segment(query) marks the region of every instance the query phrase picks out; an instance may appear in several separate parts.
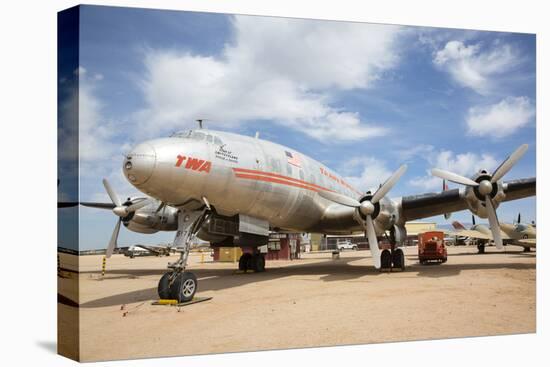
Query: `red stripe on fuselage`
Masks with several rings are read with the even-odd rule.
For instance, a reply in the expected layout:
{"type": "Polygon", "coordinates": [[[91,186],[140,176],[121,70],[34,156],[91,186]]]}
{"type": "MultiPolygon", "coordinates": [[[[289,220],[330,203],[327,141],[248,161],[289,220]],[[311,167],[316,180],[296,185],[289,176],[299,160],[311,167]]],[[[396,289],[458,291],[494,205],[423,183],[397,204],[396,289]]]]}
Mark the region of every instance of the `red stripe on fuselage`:
{"type": "MultiPolygon", "coordinates": [[[[291,182],[297,184],[310,187],[315,191],[321,191],[319,190],[330,191],[334,191],[327,188],[311,183],[301,180],[286,176],[274,173],[260,171],[248,169],[240,168],[232,168],[237,175],[237,177],[242,177],[238,175],[252,175],[255,177],[262,177],[266,176],[278,179],[287,180],[279,183],[287,183],[291,182]]],[[[246,178],[252,178],[251,176],[246,178]]],[[[270,182],[275,182],[274,180],[270,182]]]]}

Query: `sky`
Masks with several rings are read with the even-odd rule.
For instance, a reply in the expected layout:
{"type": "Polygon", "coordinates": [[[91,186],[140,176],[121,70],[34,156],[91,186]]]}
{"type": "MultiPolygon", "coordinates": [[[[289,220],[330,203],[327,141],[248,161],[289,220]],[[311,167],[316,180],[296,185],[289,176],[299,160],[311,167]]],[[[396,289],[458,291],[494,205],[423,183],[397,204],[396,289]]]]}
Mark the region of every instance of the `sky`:
{"type": "MultiPolygon", "coordinates": [[[[327,165],[363,191],[378,185],[404,162],[409,169],[388,196],[395,197],[441,190],[442,181],[429,175],[429,169],[437,167],[468,176],[483,168],[492,171],[521,144],[528,143],[530,148],[520,162],[505,176],[505,180],[536,176],[535,83],[535,35],[526,34],[344,22],[89,6],[82,6],[80,18],[80,66],[69,75],[59,75],[60,84],[74,76],[79,79],[80,189],[81,201],[109,202],[101,181],[105,176],[121,197],[142,196],[122,177],[122,158],[137,142],[196,127],[196,119],[204,119],[207,128],[253,135],[259,130],[262,138],[293,148],[327,165]]],[[[108,210],[80,208],[80,248],[105,248],[118,218],[108,210]]],[[[535,197],[501,204],[498,210],[500,220],[511,222],[521,212],[523,221],[535,220],[535,197]]],[[[122,228],[118,245],[170,242],[175,234],[140,235],[122,228]]],[[[452,214],[451,219],[471,223],[469,210],[452,214]]],[[[449,223],[442,216],[427,219],[442,224],[449,223]]]]}

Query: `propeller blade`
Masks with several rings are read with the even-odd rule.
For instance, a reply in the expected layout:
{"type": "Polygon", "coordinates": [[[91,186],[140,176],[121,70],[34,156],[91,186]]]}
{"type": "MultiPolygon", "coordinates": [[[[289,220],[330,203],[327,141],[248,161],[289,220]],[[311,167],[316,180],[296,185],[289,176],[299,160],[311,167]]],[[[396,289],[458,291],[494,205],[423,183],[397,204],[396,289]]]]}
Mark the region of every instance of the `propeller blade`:
{"type": "Polygon", "coordinates": [[[521,213],[518,213],[517,222],[518,224],[521,223],[521,213]]]}
{"type": "Polygon", "coordinates": [[[389,177],[375,193],[370,201],[374,204],[378,202],[381,199],[390,191],[407,169],[407,165],[402,165],[389,177]]]}
{"type": "Polygon", "coordinates": [[[335,192],[329,191],[319,191],[318,194],[322,197],[328,200],[339,204],[342,205],[350,207],[358,207],[361,205],[359,201],[350,197],[335,192]]]}
{"type": "Polygon", "coordinates": [[[107,179],[104,178],[103,180],[103,184],[109,196],[112,201],[117,207],[122,205],[122,204],[119,198],[115,192],[112,188],[107,179]]]}
{"type": "Polygon", "coordinates": [[[127,213],[131,213],[147,205],[151,202],[149,199],[145,199],[126,207],[126,209],[127,213]]]}
{"type": "Polygon", "coordinates": [[[462,176],[451,172],[435,168],[431,170],[432,175],[452,182],[468,186],[478,186],[479,184],[471,179],[462,176]]]}
{"type": "Polygon", "coordinates": [[[210,204],[208,200],[204,195],[202,198],[202,199],[206,207],[210,210],[211,210],[211,208],[210,204]]]}
{"type": "Polygon", "coordinates": [[[475,222],[475,217],[476,216],[472,215],[472,224],[474,227],[476,223],[475,222]]]}
{"type": "Polygon", "coordinates": [[[381,252],[378,243],[374,225],[372,217],[369,214],[366,218],[366,229],[368,238],[369,246],[372,256],[374,265],[376,269],[380,269],[381,265],[381,252]]]}
{"type": "Polygon", "coordinates": [[[119,233],[120,229],[121,219],[118,219],[114,229],[108,246],[106,252],[106,258],[110,258],[114,250],[117,246],[117,240],[119,233]]]}
{"type": "Polygon", "coordinates": [[[495,209],[493,206],[490,195],[486,195],[485,200],[490,226],[493,235],[493,239],[498,250],[503,249],[503,244],[500,231],[500,227],[495,209]]]}
{"type": "Polygon", "coordinates": [[[494,183],[500,180],[515,164],[520,158],[524,155],[528,148],[528,144],[523,144],[515,151],[496,169],[491,178],[491,182],[494,183]]]}

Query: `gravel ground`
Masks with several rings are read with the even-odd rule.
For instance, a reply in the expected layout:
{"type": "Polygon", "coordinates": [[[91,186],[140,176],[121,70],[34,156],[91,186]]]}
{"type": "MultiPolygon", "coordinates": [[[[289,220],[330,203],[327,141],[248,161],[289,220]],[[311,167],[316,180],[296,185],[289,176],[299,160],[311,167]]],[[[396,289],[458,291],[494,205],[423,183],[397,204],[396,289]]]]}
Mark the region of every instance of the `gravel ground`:
{"type": "MultiPolygon", "coordinates": [[[[202,264],[200,254],[191,254],[189,268],[199,279],[198,297],[214,297],[209,301],[183,307],[150,305],[156,297],[157,282],[164,272],[167,261],[174,261],[175,257],[145,257],[132,259],[116,254],[107,263],[107,274],[101,278],[101,256],[82,256],[78,265],[81,274],[67,272],[59,281],[64,302],[60,306],[60,332],[78,330],[74,324],[76,309],[67,299],[80,303],[80,360],[89,361],[322,346],[525,333],[536,332],[536,252],[522,253],[519,247],[510,246],[502,254],[489,246],[486,254],[478,255],[475,248],[463,247],[449,248],[449,261],[441,265],[419,265],[414,247],[406,249],[407,267],[406,272],[380,273],[373,269],[369,251],[351,251],[342,253],[340,260],[331,260],[331,253],[309,253],[297,261],[268,261],[266,273],[238,274],[234,263],[212,263],[207,253],[202,264]],[[69,283],[80,280],[79,294],[69,283]]],[[[61,254],[61,267],[74,267],[75,261],[68,255],[61,254]]],[[[66,342],[58,344],[61,352],[74,348],[75,343],[66,342]]]]}

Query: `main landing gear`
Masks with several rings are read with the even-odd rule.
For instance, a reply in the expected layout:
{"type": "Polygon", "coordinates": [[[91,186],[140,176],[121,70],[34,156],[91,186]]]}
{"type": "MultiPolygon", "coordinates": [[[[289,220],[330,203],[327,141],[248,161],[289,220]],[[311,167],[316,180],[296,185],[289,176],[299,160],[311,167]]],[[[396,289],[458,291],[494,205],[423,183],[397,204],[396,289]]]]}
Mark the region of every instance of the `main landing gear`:
{"type": "Polygon", "coordinates": [[[402,271],[406,270],[405,269],[405,258],[403,250],[400,248],[396,248],[397,243],[395,237],[395,233],[393,229],[390,232],[389,240],[391,247],[390,249],[384,249],[381,254],[381,264],[380,271],[391,271],[394,269],[402,271]]]}
{"type": "Polygon", "coordinates": [[[398,270],[405,271],[405,258],[403,250],[400,248],[390,249],[384,249],[381,254],[381,266],[380,271],[386,271],[398,270]]]}
{"type": "Polygon", "coordinates": [[[239,260],[239,270],[245,272],[248,270],[252,270],[256,272],[265,272],[265,259],[263,254],[259,253],[244,253],[239,260]]]}
{"type": "Polygon", "coordinates": [[[180,303],[187,302],[192,300],[198,288],[198,282],[196,277],[193,273],[185,271],[186,266],[191,244],[191,240],[195,236],[210,213],[207,208],[200,212],[190,212],[180,211],[178,214],[178,230],[174,242],[174,247],[180,251],[180,257],[176,262],[168,264],[169,271],[162,276],[158,284],[158,294],[161,299],[175,299],[180,303]]]}

